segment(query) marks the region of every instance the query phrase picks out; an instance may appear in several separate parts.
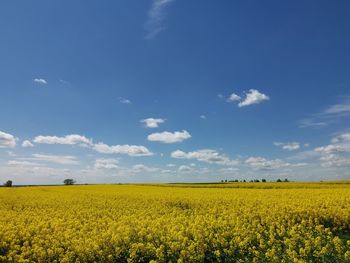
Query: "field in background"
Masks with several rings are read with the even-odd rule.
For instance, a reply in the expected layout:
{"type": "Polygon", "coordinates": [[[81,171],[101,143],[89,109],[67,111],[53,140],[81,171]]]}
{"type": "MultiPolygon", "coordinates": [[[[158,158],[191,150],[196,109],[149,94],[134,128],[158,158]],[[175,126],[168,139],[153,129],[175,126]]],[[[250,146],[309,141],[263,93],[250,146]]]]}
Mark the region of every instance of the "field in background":
{"type": "Polygon", "coordinates": [[[242,262],[350,262],[350,183],[346,182],[308,183],[244,183],[198,184],[138,185],[106,185],[0,188],[0,262],[151,262],[242,262]]]}

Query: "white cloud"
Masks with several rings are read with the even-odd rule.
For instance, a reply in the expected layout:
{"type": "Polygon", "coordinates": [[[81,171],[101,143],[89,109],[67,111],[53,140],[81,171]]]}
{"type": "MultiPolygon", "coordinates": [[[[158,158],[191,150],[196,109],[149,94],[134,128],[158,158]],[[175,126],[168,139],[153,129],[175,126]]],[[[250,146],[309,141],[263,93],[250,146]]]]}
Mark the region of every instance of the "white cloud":
{"type": "Polygon", "coordinates": [[[330,106],[321,113],[324,115],[339,115],[346,114],[346,115],[350,114],[350,98],[348,97],[347,97],[341,102],[330,106]]]}
{"type": "Polygon", "coordinates": [[[344,133],[342,134],[337,136],[333,138],[331,142],[333,143],[346,142],[350,142],[350,133],[344,133]]]}
{"type": "Polygon", "coordinates": [[[227,100],[229,102],[233,102],[242,100],[241,99],[241,97],[234,93],[233,92],[227,100]]]}
{"type": "Polygon", "coordinates": [[[345,150],[342,146],[338,145],[333,145],[331,144],[329,145],[315,148],[314,151],[321,154],[327,154],[325,155],[331,154],[345,152],[345,150]]]}
{"type": "Polygon", "coordinates": [[[348,157],[340,156],[336,154],[326,154],[326,155],[320,157],[321,165],[324,167],[345,167],[350,166],[350,158],[348,157]]]}
{"type": "Polygon", "coordinates": [[[233,167],[224,167],[226,168],[221,168],[219,171],[220,173],[225,174],[229,174],[237,176],[239,173],[239,168],[233,167]]]}
{"type": "Polygon", "coordinates": [[[291,164],[282,160],[279,159],[269,160],[265,158],[261,157],[249,157],[245,162],[249,165],[255,170],[272,170],[276,169],[285,168],[291,166],[291,164]]]}
{"type": "Polygon", "coordinates": [[[349,155],[350,149],[350,133],[344,133],[337,136],[333,137],[331,141],[332,143],[327,145],[318,147],[313,149],[312,151],[308,151],[302,152],[295,156],[290,158],[295,160],[319,158],[320,164],[323,167],[346,167],[350,166],[350,159],[349,155]]]}
{"type": "Polygon", "coordinates": [[[92,145],[92,141],[84,136],[83,136],[76,134],[70,134],[72,135],[67,135],[63,137],[51,136],[41,136],[41,135],[34,138],[33,142],[35,143],[42,144],[56,144],[69,145],[73,145],[77,144],[81,146],[88,146],[92,145]]]}
{"type": "Polygon", "coordinates": [[[180,165],[182,166],[179,166],[178,171],[181,173],[189,173],[194,171],[192,167],[184,165],[180,165]]]}
{"type": "Polygon", "coordinates": [[[156,128],[160,126],[158,125],[165,122],[165,119],[157,118],[146,118],[148,119],[144,119],[139,122],[144,123],[147,128],[156,128]]]}
{"type": "Polygon", "coordinates": [[[69,82],[63,79],[59,79],[59,82],[62,84],[66,85],[67,84],[71,84],[69,82]]]}
{"type": "Polygon", "coordinates": [[[168,169],[162,169],[160,172],[163,174],[168,174],[173,173],[173,171],[168,169]]]}
{"type": "Polygon", "coordinates": [[[276,146],[280,147],[285,150],[291,151],[298,150],[300,147],[300,143],[298,142],[289,142],[285,143],[279,142],[274,142],[273,144],[276,146]]]}
{"type": "Polygon", "coordinates": [[[200,118],[204,120],[207,119],[206,115],[200,115],[200,118]]]}
{"type": "Polygon", "coordinates": [[[147,33],[145,37],[147,39],[151,39],[153,38],[165,28],[162,24],[163,21],[165,16],[165,9],[170,3],[174,1],[175,0],[153,0],[151,8],[148,13],[148,19],[145,25],[145,30],[146,28],[147,33]]]}
{"type": "Polygon", "coordinates": [[[126,154],[130,156],[150,156],[154,154],[145,147],[143,146],[131,145],[114,145],[110,146],[106,144],[103,143],[93,144],[93,149],[98,152],[108,154],[126,154]]]}
{"type": "Polygon", "coordinates": [[[317,120],[310,118],[306,118],[308,119],[304,119],[300,121],[299,122],[299,127],[302,128],[306,128],[310,127],[315,128],[319,128],[327,125],[327,123],[323,121],[315,121],[317,120]]]}
{"type": "Polygon", "coordinates": [[[26,140],[22,142],[22,147],[28,148],[29,147],[33,147],[34,145],[28,140],[26,140]]]}
{"type": "Polygon", "coordinates": [[[171,157],[173,158],[182,159],[195,159],[199,161],[205,162],[213,164],[226,165],[237,165],[239,162],[236,160],[231,160],[227,157],[224,155],[220,155],[217,151],[210,149],[204,149],[192,152],[187,152],[187,153],[180,150],[177,150],[171,153],[171,157]]]}
{"type": "Polygon", "coordinates": [[[303,128],[310,127],[318,128],[321,127],[328,125],[332,123],[338,122],[343,118],[348,117],[346,118],[350,117],[350,96],[346,96],[342,97],[341,101],[335,104],[331,105],[324,110],[318,113],[314,114],[313,114],[309,117],[299,121],[299,127],[303,128]]]}
{"type": "Polygon", "coordinates": [[[8,156],[13,157],[17,155],[15,153],[11,151],[7,151],[8,156]]]}
{"type": "Polygon", "coordinates": [[[173,132],[167,132],[167,131],[160,133],[154,133],[149,135],[148,138],[149,141],[156,141],[164,143],[174,143],[181,142],[192,137],[191,136],[186,130],[184,130],[180,132],[178,131],[171,133],[173,132]]]}
{"type": "Polygon", "coordinates": [[[350,147],[349,140],[350,142],[350,137],[348,137],[348,134],[342,134],[338,136],[333,138],[332,141],[335,144],[331,144],[324,146],[315,148],[314,150],[315,152],[320,154],[321,156],[320,158],[321,166],[326,167],[345,167],[350,166],[350,159],[348,155],[347,157],[347,153],[350,151],[350,147]]]}
{"type": "Polygon", "coordinates": [[[121,97],[120,96],[119,101],[120,103],[125,104],[132,104],[131,100],[121,97]]]}
{"type": "Polygon", "coordinates": [[[47,83],[47,81],[45,79],[41,78],[35,78],[34,77],[33,82],[40,84],[46,85],[47,83]]]}
{"type": "Polygon", "coordinates": [[[246,96],[243,101],[242,101],[237,105],[240,107],[248,106],[251,105],[260,103],[264,101],[269,100],[269,98],[268,96],[264,94],[259,92],[259,91],[254,89],[250,89],[246,94],[246,96]]]}
{"type": "Polygon", "coordinates": [[[120,162],[116,159],[112,159],[100,158],[95,160],[94,168],[97,169],[117,169],[118,167],[118,162],[120,162]]]}
{"type": "Polygon", "coordinates": [[[137,164],[133,166],[132,167],[131,172],[134,173],[138,173],[151,172],[155,172],[159,171],[159,168],[151,167],[141,164],[137,164]]]}
{"type": "Polygon", "coordinates": [[[49,162],[66,165],[75,165],[79,164],[79,163],[78,159],[74,156],[61,155],[57,155],[39,154],[33,154],[33,160],[49,162]]]}
{"type": "Polygon", "coordinates": [[[26,161],[18,160],[10,160],[6,163],[9,165],[14,166],[24,166],[22,167],[31,166],[29,167],[34,166],[42,166],[42,164],[35,162],[26,161]]]}
{"type": "Polygon", "coordinates": [[[250,89],[249,91],[245,93],[245,98],[243,98],[238,95],[234,93],[233,93],[227,98],[227,102],[239,102],[238,105],[238,107],[242,107],[249,106],[254,104],[258,104],[262,102],[270,99],[268,96],[262,93],[255,89],[250,89]]]}
{"type": "Polygon", "coordinates": [[[63,137],[51,136],[39,136],[35,137],[33,141],[40,144],[52,144],[73,145],[77,145],[81,147],[85,147],[90,148],[100,153],[111,154],[127,154],[130,156],[149,156],[154,154],[145,147],[144,146],[132,145],[114,145],[110,146],[101,142],[96,144],[93,143],[92,140],[80,135],[73,134],[71,135],[67,135],[63,137]]]}
{"type": "Polygon", "coordinates": [[[16,145],[16,139],[13,135],[0,131],[0,148],[14,148],[16,145]]]}

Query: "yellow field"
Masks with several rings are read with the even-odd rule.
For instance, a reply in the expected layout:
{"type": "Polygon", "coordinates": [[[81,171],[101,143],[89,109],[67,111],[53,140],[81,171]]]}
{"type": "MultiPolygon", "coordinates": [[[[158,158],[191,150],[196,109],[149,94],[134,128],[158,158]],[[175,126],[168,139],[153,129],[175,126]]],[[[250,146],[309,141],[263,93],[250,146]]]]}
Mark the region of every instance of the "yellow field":
{"type": "Polygon", "coordinates": [[[265,183],[253,184],[244,184],[162,185],[114,185],[0,188],[0,262],[171,262],[350,262],[350,184],[331,184],[265,183]]]}

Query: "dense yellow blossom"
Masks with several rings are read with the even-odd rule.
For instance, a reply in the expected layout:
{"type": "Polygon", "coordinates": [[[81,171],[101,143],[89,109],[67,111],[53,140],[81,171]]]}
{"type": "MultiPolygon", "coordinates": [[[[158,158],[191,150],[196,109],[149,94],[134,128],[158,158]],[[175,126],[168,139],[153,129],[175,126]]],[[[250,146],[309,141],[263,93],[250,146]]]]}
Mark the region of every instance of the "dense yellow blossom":
{"type": "Polygon", "coordinates": [[[304,184],[298,183],[241,184],[194,185],[116,185],[9,188],[0,188],[0,262],[204,262],[350,262],[350,184],[304,184]]]}

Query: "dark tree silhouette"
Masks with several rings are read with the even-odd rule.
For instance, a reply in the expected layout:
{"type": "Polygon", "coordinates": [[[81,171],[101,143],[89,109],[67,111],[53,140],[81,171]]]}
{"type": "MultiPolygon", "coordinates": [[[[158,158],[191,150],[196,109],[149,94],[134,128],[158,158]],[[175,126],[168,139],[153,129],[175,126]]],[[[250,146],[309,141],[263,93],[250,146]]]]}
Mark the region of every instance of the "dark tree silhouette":
{"type": "Polygon", "coordinates": [[[13,182],[10,180],[9,180],[5,182],[4,185],[6,187],[12,187],[13,182]]]}
{"type": "Polygon", "coordinates": [[[63,181],[64,185],[72,185],[76,183],[77,182],[73,179],[66,179],[63,181]]]}

